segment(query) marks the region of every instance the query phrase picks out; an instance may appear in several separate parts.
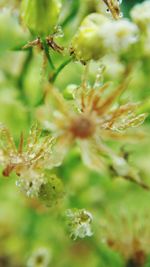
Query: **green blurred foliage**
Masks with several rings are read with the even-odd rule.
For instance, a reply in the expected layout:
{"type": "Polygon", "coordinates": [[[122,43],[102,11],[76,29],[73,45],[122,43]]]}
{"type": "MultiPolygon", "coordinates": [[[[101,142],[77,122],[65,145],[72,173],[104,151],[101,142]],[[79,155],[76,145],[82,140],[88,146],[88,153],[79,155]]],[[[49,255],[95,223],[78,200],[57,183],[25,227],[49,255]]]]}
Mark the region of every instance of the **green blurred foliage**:
{"type": "MultiPolygon", "coordinates": [[[[124,210],[129,218],[133,214],[137,214],[139,219],[144,228],[143,213],[150,213],[149,203],[150,201],[150,193],[145,191],[137,186],[119,178],[110,179],[93,171],[89,171],[81,162],[79,152],[76,148],[73,148],[62,166],[54,170],[57,175],[61,178],[64,184],[65,190],[63,202],[51,208],[45,208],[42,204],[35,200],[29,199],[19,192],[15,184],[13,175],[9,178],[4,178],[1,174],[0,183],[0,267],[25,267],[28,259],[32,254],[32,252],[40,247],[46,247],[51,251],[52,257],[49,267],[53,266],[58,267],[129,267],[120,253],[109,248],[101,241],[101,232],[100,221],[106,214],[115,215],[119,219],[119,214],[120,210],[124,210]],[[94,235],[90,238],[74,241],[70,240],[65,220],[65,216],[62,215],[65,209],[74,208],[84,208],[92,212],[94,218],[93,227],[94,235]]],[[[43,81],[50,71],[50,66],[44,75],[42,65],[44,64],[42,54],[38,49],[18,51],[26,42],[33,39],[30,33],[19,24],[17,8],[20,1],[10,1],[2,0],[0,6],[13,6],[13,11],[7,10],[1,12],[0,17],[0,63],[1,67],[0,74],[0,121],[6,124],[13,134],[17,143],[21,132],[27,133],[32,122],[35,118],[34,107],[40,101],[43,88],[43,81]]],[[[129,86],[129,90],[124,94],[124,98],[128,99],[132,98],[136,101],[143,101],[141,107],[142,112],[149,112],[150,108],[150,85],[149,64],[144,62],[142,67],[137,65],[134,71],[134,77],[129,86]]],[[[71,38],[74,34],[84,15],[83,8],[84,0],[63,0],[63,12],[61,19],[64,34],[63,38],[57,37],[58,44],[67,46],[71,38]]],[[[130,161],[140,168],[141,172],[145,174],[146,180],[150,172],[150,142],[148,137],[146,140],[137,144],[132,143],[126,147],[130,152],[130,161]]],[[[66,87],[70,84],[80,85],[81,80],[81,76],[84,67],[78,62],[72,62],[66,66],[58,76],[55,82],[55,86],[65,93],[66,87]]],[[[122,6],[125,16],[129,16],[129,11],[134,4],[143,1],[124,0],[122,6]]],[[[52,51],[51,54],[52,60],[58,67],[62,62],[62,55],[56,53],[52,51]]],[[[119,231],[115,226],[111,227],[112,222],[110,218],[110,231],[119,231]]],[[[147,132],[149,131],[150,118],[146,122],[147,132]]],[[[150,259],[148,258],[145,267],[150,267],[150,259]]],[[[146,224],[147,230],[150,238],[150,226],[146,224]]],[[[67,59],[67,55],[63,55],[63,62],[67,59]]],[[[117,143],[110,144],[117,149],[117,143]]],[[[93,78],[93,73],[91,73],[91,82],[93,78]]],[[[121,226],[126,230],[123,222],[121,226]]]]}

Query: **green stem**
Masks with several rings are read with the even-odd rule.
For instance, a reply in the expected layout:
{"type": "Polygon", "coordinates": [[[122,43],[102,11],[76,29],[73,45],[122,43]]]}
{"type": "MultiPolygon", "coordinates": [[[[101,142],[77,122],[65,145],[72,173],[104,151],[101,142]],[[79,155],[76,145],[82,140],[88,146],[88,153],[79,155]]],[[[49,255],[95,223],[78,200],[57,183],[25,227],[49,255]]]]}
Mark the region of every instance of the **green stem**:
{"type": "Polygon", "coordinates": [[[27,46],[27,41],[26,41],[22,43],[13,47],[11,50],[14,51],[24,51],[25,52],[30,50],[32,48],[30,47],[29,47],[25,49],[23,48],[26,44],[27,46]]]}
{"type": "Polygon", "coordinates": [[[19,86],[21,100],[26,104],[28,103],[26,95],[24,91],[24,81],[28,71],[29,65],[32,59],[33,54],[32,53],[32,49],[29,49],[27,52],[27,56],[25,60],[22,68],[21,73],[18,79],[18,88],[19,86]]]}
{"type": "MultiPolygon", "coordinates": [[[[67,65],[72,61],[72,58],[70,58],[68,59],[59,66],[56,70],[54,74],[50,80],[50,82],[53,82],[54,83],[57,77],[63,68],[67,65]]],[[[41,98],[36,104],[35,107],[37,107],[42,104],[44,103],[45,95],[45,93],[41,98]]]]}
{"type": "Polygon", "coordinates": [[[52,70],[55,70],[55,67],[53,63],[49,52],[49,48],[47,44],[45,39],[42,40],[42,41],[44,52],[45,50],[45,54],[48,60],[50,66],[52,70]]]}
{"type": "Polygon", "coordinates": [[[79,9],[79,0],[74,0],[76,1],[73,1],[72,7],[72,11],[71,12],[65,19],[61,24],[62,27],[65,27],[76,15],[79,9]]]}
{"type": "Polygon", "coordinates": [[[43,104],[44,103],[45,95],[43,94],[41,98],[39,100],[35,105],[35,108],[43,104]]]}
{"type": "Polygon", "coordinates": [[[59,66],[50,80],[50,82],[55,82],[56,79],[59,74],[64,68],[66,66],[72,61],[72,58],[70,58],[65,61],[59,66]]]}

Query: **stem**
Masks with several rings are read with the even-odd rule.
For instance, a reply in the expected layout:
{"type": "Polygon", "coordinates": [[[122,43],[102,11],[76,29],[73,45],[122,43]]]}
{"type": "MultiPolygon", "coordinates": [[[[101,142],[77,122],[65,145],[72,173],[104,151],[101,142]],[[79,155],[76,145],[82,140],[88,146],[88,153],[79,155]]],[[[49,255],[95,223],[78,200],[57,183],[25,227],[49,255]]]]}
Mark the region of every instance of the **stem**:
{"type": "Polygon", "coordinates": [[[22,100],[26,105],[28,101],[27,100],[26,95],[24,91],[24,82],[28,69],[30,63],[32,59],[33,54],[32,53],[32,49],[29,49],[27,55],[26,59],[25,60],[22,68],[21,73],[18,79],[18,84],[20,91],[21,100],[22,100]]]}
{"type": "Polygon", "coordinates": [[[126,176],[122,177],[129,181],[135,184],[136,184],[146,190],[150,191],[150,186],[146,184],[142,181],[135,179],[131,176],[127,175],[129,176],[126,176]]]}
{"type": "MultiPolygon", "coordinates": [[[[70,58],[68,59],[59,66],[56,70],[54,74],[50,80],[49,81],[54,83],[57,77],[63,68],[67,65],[72,61],[72,58],[70,58]]],[[[42,104],[44,103],[44,98],[45,100],[46,93],[44,93],[40,100],[36,103],[35,107],[37,107],[42,104]]]]}
{"type": "Polygon", "coordinates": [[[32,48],[30,47],[29,47],[25,49],[22,48],[27,44],[27,41],[24,42],[23,42],[20,44],[15,46],[10,50],[15,51],[24,51],[25,52],[30,50],[32,48]]]}
{"type": "Polygon", "coordinates": [[[50,66],[52,70],[55,70],[55,67],[53,63],[49,52],[49,48],[45,40],[42,40],[43,48],[45,52],[47,58],[50,66]]]}
{"type": "Polygon", "coordinates": [[[71,13],[69,14],[61,24],[62,27],[65,27],[76,15],[79,9],[79,0],[75,0],[74,2],[73,0],[73,5],[71,13]]]}
{"type": "Polygon", "coordinates": [[[72,60],[72,58],[70,58],[68,59],[61,64],[57,69],[52,77],[51,79],[50,77],[50,81],[52,82],[55,82],[56,79],[59,74],[63,69],[63,68],[69,64],[72,60]]]}

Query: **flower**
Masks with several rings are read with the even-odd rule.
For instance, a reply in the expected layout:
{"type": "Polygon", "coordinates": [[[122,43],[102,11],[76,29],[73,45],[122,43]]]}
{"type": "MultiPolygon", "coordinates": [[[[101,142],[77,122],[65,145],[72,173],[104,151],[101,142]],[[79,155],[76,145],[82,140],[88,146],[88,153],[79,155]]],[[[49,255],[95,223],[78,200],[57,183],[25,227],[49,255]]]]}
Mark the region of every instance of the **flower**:
{"type": "Polygon", "coordinates": [[[149,213],[143,212],[142,214],[138,213],[133,213],[132,215],[126,210],[122,212],[119,211],[117,214],[108,213],[102,216],[100,222],[100,226],[101,228],[100,233],[102,242],[106,244],[115,251],[120,253],[124,258],[128,266],[135,266],[140,267],[145,266],[146,260],[149,253],[150,242],[149,237],[150,233],[149,220],[149,213]],[[111,219],[111,224],[110,222],[111,219]]]}
{"type": "Polygon", "coordinates": [[[114,21],[110,21],[104,25],[102,29],[101,30],[101,36],[103,36],[104,43],[106,48],[113,53],[118,54],[120,54],[128,51],[131,45],[137,42],[138,40],[138,27],[133,23],[126,19],[120,19],[122,20],[114,21]],[[106,32],[109,32],[109,34],[106,34],[106,32]]]}
{"type": "Polygon", "coordinates": [[[23,148],[24,141],[23,135],[21,135],[20,142],[18,148],[17,148],[9,131],[4,125],[0,126],[1,143],[0,156],[0,163],[3,167],[3,175],[8,177],[12,171],[15,172],[18,178],[17,179],[16,184],[20,189],[23,192],[29,197],[37,197],[48,206],[49,206],[55,203],[62,197],[63,193],[63,186],[61,180],[50,173],[46,173],[46,170],[51,168],[57,165],[57,158],[52,159],[52,152],[51,148],[52,144],[52,139],[49,135],[44,137],[40,137],[42,133],[40,128],[36,124],[32,126],[26,144],[23,148]]]}
{"type": "Polygon", "coordinates": [[[84,209],[80,209],[82,210],[74,210],[76,211],[68,210],[67,212],[68,224],[70,228],[71,238],[73,238],[75,241],[78,237],[82,238],[85,238],[87,236],[92,236],[93,234],[91,230],[91,224],[93,220],[93,218],[90,212],[89,212],[84,209]]]}
{"type": "Polygon", "coordinates": [[[30,169],[37,170],[41,168],[43,169],[48,163],[49,161],[49,167],[51,167],[49,158],[51,157],[51,152],[52,140],[49,136],[41,137],[41,130],[37,125],[33,125],[33,126],[30,131],[27,141],[26,145],[24,147],[24,139],[23,134],[21,134],[20,141],[18,148],[16,146],[12,136],[11,135],[8,129],[3,125],[0,126],[1,146],[1,165],[4,166],[3,175],[8,177],[13,170],[18,176],[30,169]]]}
{"type": "Polygon", "coordinates": [[[75,35],[72,40],[71,47],[71,52],[75,55],[76,59],[85,62],[92,59],[97,60],[107,55],[114,55],[119,56],[126,53],[127,55],[133,45],[138,41],[138,33],[139,33],[137,25],[133,23],[126,19],[122,19],[115,21],[107,18],[107,17],[100,14],[93,13],[89,15],[84,19],[75,35]]]}
{"type": "Polygon", "coordinates": [[[75,56],[78,60],[87,61],[91,59],[97,60],[105,54],[106,54],[106,50],[104,45],[103,44],[103,36],[100,35],[99,32],[101,28],[105,23],[109,21],[107,17],[103,15],[99,14],[93,13],[84,18],[84,19],[79,28],[77,32],[73,38],[71,44],[71,53],[75,54],[75,56]]]}
{"type": "Polygon", "coordinates": [[[24,193],[27,197],[33,198],[37,198],[44,204],[48,207],[50,207],[54,206],[59,203],[59,201],[64,195],[64,190],[62,181],[55,175],[43,169],[39,170],[36,170],[32,168],[30,168],[23,171],[18,178],[17,182],[16,180],[16,185],[19,187],[20,191],[24,193]]]}
{"type": "Polygon", "coordinates": [[[109,168],[110,164],[113,166],[113,170],[119,175],[131,180],[135,179],[138,183],[140,179],[135,173],[124,158],[124,157],[117,154],[106,144],[106,140],[113,138],[119,140],[124,137],[127,138],[127,133],[123,134],[127,129],[136,127],[142,124],[147,114],[136,114],[137,104],[132,103],[128,103],[121,105],[113,105],[116,99],[125,89],[127,85],[127,77],[123,82],[119,84],[117,88],[108,94],[107,88],[108,90],[110,86],[109,82],[97,88],[89,87],[83,83],[80,87],[75,90],[74,95],[74,99],[69,101],[64,99],[61,93],[57,89],[50,87],[49,89],[50,97],[45,104],[37,109],[37,117],[45,128],[50,131],[57,141],[53,152],[58,162],[62,162],[70,148],[76,143],[80,149],[83,161],[87,166],[96,170],[100,173],[109,168]]]}
{"type": "Polygon", "coordinates": [[[150,27],[150,1],[145,1],[142,3],[140,3],[134,6],[131,11],[131,17],[134,22],[142,29],[146,29],[150,27]]]}
{"type": "Polygon", "coordinates": [[[20,189],[23,193],[24,193],[29,197],[38,197],[42,186],[45,184],[46,184],[46,179],[44,173],[45,172],[40,172],[33,170],[35,169],[30,168],[28,169],[23,171],[16,182],[16,184],[20,189]]]}
{"type": "Polygon", "coordinates": [[[27,265],[27,267],[48,267],[51,260],[51,255],[49,251],[47,250],[49,249],[44,248],[40,248],[34,252],[28,260],[27,265]]]}

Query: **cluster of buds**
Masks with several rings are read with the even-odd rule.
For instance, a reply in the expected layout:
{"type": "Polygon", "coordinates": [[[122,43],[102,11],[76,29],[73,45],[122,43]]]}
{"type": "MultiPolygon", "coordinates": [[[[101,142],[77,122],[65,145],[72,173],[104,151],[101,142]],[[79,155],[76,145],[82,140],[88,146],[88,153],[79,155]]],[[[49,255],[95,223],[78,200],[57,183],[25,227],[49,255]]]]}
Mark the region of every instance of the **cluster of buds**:
{"type": "Polygon", "coordinates": [[[108,17],[102,12],[93,13],[85,17],[73,38],[71,43],[70,52],[74,55],[76,59],[84,63],[90,60],[97,60],[101,59],[107,55],[108,56],[114,55],[121,60],[129,61],[133,63],[133,60],[138,59],[142,60],[146,56],[150,55],[149,43],[150,35],[150,6],[149,1],[136,5],[131,11],[131,20],[122,18],[118,19],[120,16],[119,1],[115,0],[105,0],[101,2],[99,9],[101,9],[101,5],[105,3],[108,7],[114,18],[114,20],[108,17]]]}
{"type": "Polygon", "coordinates": [[[71,47],[71,51],[77,59],[85,62],[92,59],[97,60],[103,57],[107,54],[112,54],[123,55],[129,52],[134,44],[138,41],[138,27],[133,23],[126,19],[116,20],[109,20],[106,16],[96,13],[94,13],[89,15],[84,19],[79,28],[75,36],[73,37],[71,47]]]}

